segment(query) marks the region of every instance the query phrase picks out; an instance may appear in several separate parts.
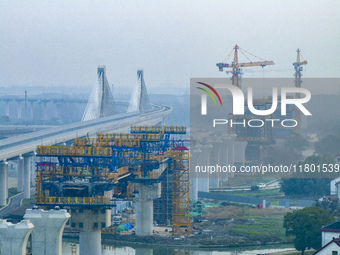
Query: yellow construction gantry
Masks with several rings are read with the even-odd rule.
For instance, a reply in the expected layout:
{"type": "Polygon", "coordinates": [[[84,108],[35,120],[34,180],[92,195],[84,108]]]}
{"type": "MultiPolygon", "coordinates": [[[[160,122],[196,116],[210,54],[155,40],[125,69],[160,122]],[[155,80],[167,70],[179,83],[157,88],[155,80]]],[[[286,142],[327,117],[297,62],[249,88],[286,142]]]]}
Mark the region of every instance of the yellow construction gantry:
{"type": "Polygon", "coordinates": [[[114,190],[116,195],[122,195],[127,199],[131,199],[134,189],[134,182],[149,181],[161,182],[162,169],[156,166],[168,163],[168,169],[172,175],[172,219],[174,235],[190,235],[189,208],[189,153],[187,148],[183,146],[178,146],[174,140],[169,140],[169,134],[186,134],[186,127],[182,126],[131,126],[131,133],[98,133],[96,138],[73,138],[73,146],[37,146],[37,156],[49,158],[50,161],[37,162],[36,181],[36,203],[42,205],[93,206],[103,206],[110,207],[111,198],[105,196],[104,190],[114,190]]]}

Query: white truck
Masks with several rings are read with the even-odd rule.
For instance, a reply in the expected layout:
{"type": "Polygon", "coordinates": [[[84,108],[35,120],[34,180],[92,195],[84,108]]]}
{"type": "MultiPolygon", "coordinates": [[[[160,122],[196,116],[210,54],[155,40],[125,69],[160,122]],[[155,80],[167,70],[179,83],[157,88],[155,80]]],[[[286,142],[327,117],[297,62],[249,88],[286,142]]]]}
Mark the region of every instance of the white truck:
{"type": "Polygon", "coordinates": [[[122,221],[122,216],[120,215],[113,215],[112,218],[112,225],[120,225],[122,221]]]}

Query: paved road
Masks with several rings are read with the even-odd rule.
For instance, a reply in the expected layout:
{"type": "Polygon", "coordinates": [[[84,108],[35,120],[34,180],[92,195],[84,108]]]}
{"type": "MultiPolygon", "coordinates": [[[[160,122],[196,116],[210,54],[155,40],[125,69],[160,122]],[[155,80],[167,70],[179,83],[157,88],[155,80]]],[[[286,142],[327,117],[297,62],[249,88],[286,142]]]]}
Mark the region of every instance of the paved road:
{"type": "MultiPolygon", "coordinates": [[[[237,191],[250,191],[251,189],[251,187],[249,186],[240,186],[236,187],[229,187],[213,188],[209,190],[212,191],[228,191],[232,192],[237,191]]],[[[281,187],[280,181],[281,181],[280,179],[276,179],[269,182],[265,183],[267,185],[263,188],[260,188],[260,190],[263,190],[276,189],[281,187]]]]}
{"type": "MultiPolygon", "coordinates": [[[[0,218],[2,218],[9,215],[9,214],[21,205],[21,201],[23,198],[24,197],[24,193],[22,192],[11,198],[10,203],[5,207],[0,210],[0,218]]],[[[31,188],[30,193],[31,195],[35,193],[35,188],[31,188]]]]}

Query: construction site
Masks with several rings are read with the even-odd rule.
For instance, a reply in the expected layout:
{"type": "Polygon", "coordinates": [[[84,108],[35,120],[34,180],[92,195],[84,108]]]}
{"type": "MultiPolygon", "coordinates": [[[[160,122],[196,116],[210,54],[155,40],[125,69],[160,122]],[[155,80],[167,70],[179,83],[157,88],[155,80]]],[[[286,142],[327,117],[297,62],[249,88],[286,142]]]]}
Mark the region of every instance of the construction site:
{"type": "Polygon", "coordinates": [[[186,134],[186,128],[167,126],[144,127],[132,126],[129,134],[98,134],[96,139],[79,138],[73,139],[73,146],[38,146],[36,155],[46,159],[37,163],[36,180],[36,205],[51,208],[58,206],[69,209],[71,216],[70,225],[80,231],[80,251],[82,255],[87,250],[94,251],[89,246],[94,242],[87,242],[93,239],[100,240],[101,230],[111,225],[111,210],[118,200],[129,200],[133,199],[136,201],[135,212],[136,235],[145,236],[153,234],[153,214],[157,220],[170,221],[173,227],[172,231],[173,235],[190,235],[189,208],[189,190],[188,167],[189,153],[182,140],[171,139],[171,135],[186,134]],[[161,191],[161,186],[167,187],[161,191]],[[158,216],[162,215],[163,219],[158,216]]]}
{"type": "MultiPolygon", "coordinates": [[[[276,144],[279,139],[291,132],[301,132],[301,117],[295,107],[289,107],[287,117],[296,118],[299,125],[292,129],[273,128],[268,125],[258,128],[240,126],[229,128],[228,133],[205,140],[188,139],[189,133],[185,126],[164,126],[164,117],[155,125],[131,125],[128,133],[98,132],[78,136],[70,140],[52,145],[38,145],[35,150],[35,195],[34,208],[26,210],[23,221],[13,224],[3,220],[3,236],[11,231],[18,237],[9,239],[7,243],[15,246],[18,241],[21,251],[25,250],[28,242],[32,255],[49,254],[61,254],[62,236],[79,239],[79,255],[101,254],[102,241],[156,243],[161,244],[165,242],[170,245],[195,245],[199,243],[209,245],[219,245],[227,235],[229,245],[246,245],[257,241],[233,236],[229,226],[244,220],[245,215],[239,218],[230,214],[226,216],[219,216],[224,210],[237,210],[227,202],[205,203],[200,201],[199,195],[225,186],[234,176],[230,174],[222,174],[200,178],[190,175],[189,160],[191,165],[244,165],[248,162],[255,162],[263,157],[263,147],[276,144]],[[211,238],[208,242],[203,234],[210,234],[211,238]],[[26,229],[20,232],[14,230],[15,228],[26,229]],[[209,215],[204,215],[205,210],[209,215]]],[[[105,66],[98,66],[98,81],[90,97],[82,119],[85,123],[116,114],[116,106],[107,81],[105,66]]],[[[144,80],[143,70],[137,70],[137,86],[131,99],[127,112],[128,116],[147,117],[155,107],[149,100],[144,80]]],[[[274,61],[239,62],[238,57],[239,50],[245,55],[245,51],[236,45],[226,59],[234,54],[232,64],[224,63],[216,64],[221,72],[225,68],[232,68],[231,84],[241,89],[242,68],[247,67],[273,65],[274,61]]],[[[300,50],[297,49],[297,61],[293,63],[295,70],[295,87],[301,87],[302,66],[308,61],[300,61],[300,50]]],[[[255,109],[268,109],[272,104],[272,98],[253,99],[255,109]]],[[[271,116],[260,116],[263,121],[269,118],[278,119],[282,118],[279,107],[271,116]]],[[[244,117],[247,121],[253,119],[246,100],[244,104],[246,111],[244,117]]],[[[256,200],[259,209],[267,207],[267,201],[256,200]]],[[[229,120],[239,121],[241,116],[229,115],[229,120]]],[[[283,240],[276,238],[271,238],[273,242],[283,240]]],[[[75,245],[71,252],[78,252],[75,245]]],[[[300,98],[300,94],[296,93],[295,98],[300,98]]],[[[276,211],[269,215],[280,214],[276,211]]],[[[11,252],[2,254],[16,254],[11,252]]]]}
{"type": "MultiPolygon", "coordinates": [[[[233,134],[237,135],[236,141],[242,141],[247,142],[247,145],[245,153],[245,159],[249,162],[258,160],[264,157],[264,146],[273,145],[277,144],[277,140],[282,139],[293,132],[300,134],[302,125],[301,112],[296,106],[289,106],[285,116],[281,115],[281,98],[279,95],[277,109],[271,114],[263,116],[254,116],[248,106],[248,100],[245,100],[244,104],[245,108],[245,116],[233,115],[229,115],[229,120],[236,122],[238,122],[244,119],[247,123],[252,120],[261,121],[265,124],[261,127],[253,127],[249,125],[244,128],[243,126],[233,126],[229,128],[229,134],[233,134]],[[284,118],[295,119],[297,124],[294,128],[285,128],[281,126],[274,126],[272,122],[265,120],[275,120],[279,122],[283,121],[284,118]]],[[[232,75],[231,80],[233,85],[241,89],[243,71],[242,68],[247,67],[254,67],[258,66],[262,67],[262,71],[265,72],[264,67],[268,65],[274,65],[274,61],[263,60],[236,45],[226,58],[226,62],[233,54],[233,60],[231,64],[225,63],[217,63],[216,65],[221,72],[226,68],[231,68],[233,71],[226,71],[227,74],[231,73],[232,75]],[[239,62],[239,52],[249,60],[249,62],[239,62]],[[259,61],[251,61],[249,57],[255,57],[259,61]]],[[[295,72],[294,75],[294,84],[295,88],[301,88],[303,66],[307,64],[307,60],[301,60],[300,49],[297,49],[296,61],[293,64],[295,72]]],[[[273,105],[273,100],[272,96],[266,98],[262,97],[262,98],[253,99],[252,107],[259,110],[268,109],[273,105]]],[[[294,98],[298,99],[302,97],[300,93],[295,93],[295,96],[287,96],[291,99],[294,98]]]]}

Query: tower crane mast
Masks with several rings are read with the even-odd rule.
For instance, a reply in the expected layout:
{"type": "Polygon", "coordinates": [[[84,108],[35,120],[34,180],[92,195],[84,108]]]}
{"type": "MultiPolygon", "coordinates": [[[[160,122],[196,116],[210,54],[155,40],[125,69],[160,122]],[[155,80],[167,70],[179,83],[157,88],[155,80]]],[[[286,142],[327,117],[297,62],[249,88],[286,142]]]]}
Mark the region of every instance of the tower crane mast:
{"type": "MultiPolygon", "coordinates": [[[[293,63],[293,64],[295,71],[295,75],[294,73],[295,78],[294,81],[295,87],[300,88],[302,83],[302,78],[301,80],[303,68],[302,66],[307,64],[307,61],[305,60],[301,62],[300,59],[300,50],[298,47],[297,51],[297,55],[296,62],[293,63]]],[[[296,119],[298,123],[296,132],[299,133],[301,132],[301,113],[299,109],[296,109],[295,111],[296,119]]],[[[300,93],[296,93],[295,97],[298,98],[300,98],[300,93]]]]}

